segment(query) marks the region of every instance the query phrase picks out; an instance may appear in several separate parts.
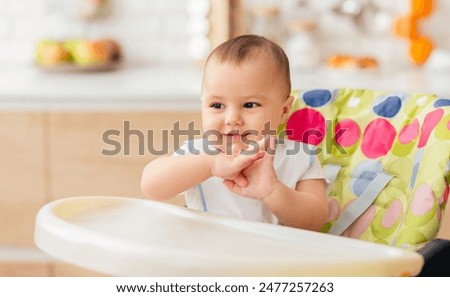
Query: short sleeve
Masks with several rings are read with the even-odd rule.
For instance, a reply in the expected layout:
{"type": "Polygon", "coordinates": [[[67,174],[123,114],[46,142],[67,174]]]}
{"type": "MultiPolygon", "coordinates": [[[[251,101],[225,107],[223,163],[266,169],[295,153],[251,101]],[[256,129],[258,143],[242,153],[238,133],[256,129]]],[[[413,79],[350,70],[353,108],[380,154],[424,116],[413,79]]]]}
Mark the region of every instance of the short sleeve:
{"type": "Polygon", "coordinates": [[[197,139],[195,140],[190,140],[184,141],[180,148],[175,151],[173,155],[177,156],[192,155],[197,155],[201,153],[202,151],[203,144],[202,139],[197,139]]]}
{"type": "Polygon", "coordinates": [[[305,173],[301,179],[301,180],[312,179],[326,179],[325,175],[324,170],[320,162],[320,161],[316,155],[310,155],[310,162],[308,170],[305,173]]]}
{"type": "Polygon", "coordinates": [[[207,146],[207,142],[206,144],[203,139],[194,139],[192,140],[188,140],[183,142],[179,149],[178,149],[172,154],[175,156],[196,155],[198,155],[202,153],[207,153],[212,152],[216,148],[207,146]],[[206,152],[205,150],[205,146],[207,150],[206,152]]]}
{"type": "Polygon", "coordinates": [[[189,154],[188,143],[186,140],[173,154],[173,156],[180,156],[187,155],[189,154]]]}

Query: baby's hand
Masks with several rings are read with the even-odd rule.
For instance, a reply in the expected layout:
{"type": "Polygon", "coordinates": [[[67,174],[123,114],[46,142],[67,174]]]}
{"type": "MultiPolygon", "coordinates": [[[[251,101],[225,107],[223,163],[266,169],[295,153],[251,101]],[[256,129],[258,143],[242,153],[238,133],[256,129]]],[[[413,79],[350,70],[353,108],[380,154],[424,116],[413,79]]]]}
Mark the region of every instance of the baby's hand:
{"type": "Polygon", "coordinates": [[[245,167],[241,173],[246,182],[245,184],[236,182],[236,179],[228,179],[224,180],[224,185],[231,191],[239,195],[251,198],[262,199],[270,194],[274,184],[278,181],[273,165],[275,138],[270,136],[269,145],[267,149],[265,142],[260,143],[260,147],[264,149],[262,157],[249,164],[249,166],[245,167]]]}
{"type": "Polygon", "coordinates": [[[260,150],[253,152],[254,151],[245,150],[246,147],[241,143],[233,143],[231,149],[231,154],[228,152],[222,152],[215,156],[213,161],[211,165],[211,175],[219,177],[225,180],[231,180],[238,185],[244,187],[248,185],[247,179],[242,175],[242,171],[249,166],[254,162],[260,159],[265,156],[264,146],[259,145],[260,150]]]}

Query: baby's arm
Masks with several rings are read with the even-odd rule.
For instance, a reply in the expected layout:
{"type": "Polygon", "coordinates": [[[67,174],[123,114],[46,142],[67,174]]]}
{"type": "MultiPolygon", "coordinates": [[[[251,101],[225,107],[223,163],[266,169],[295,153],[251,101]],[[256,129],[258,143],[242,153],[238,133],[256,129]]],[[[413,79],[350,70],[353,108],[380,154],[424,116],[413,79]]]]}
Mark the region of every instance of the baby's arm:
{"type": "Polygon", "coordinates": [[[145,196],[157,200],[165,200],[170,199],[196,185],[213,176],[233,180],[241,186],[247,186],[247,181],[240,172],[256,160],[264,156],[264,150],[251,155],[240,154],[240,147],[233,147],[233,154],[228,155],[224,153],[214,154],[201,153],[197,155],[167,156],[159,158],[149,163],[144,169],[141,182],[141,189],[145,196]]]}
{"type": "Polygon", "coordinates": [[[277,217],[283,225],[305,229],[319,231],[325,223],[328,217],[328,205],[325,193],[325,181],[322,179],[311,179],[298,182],[295,190],[288,187],[280,182],[274,184],[271,193],[262,200],[277,217]]]}
{"type": "Polygon", "coordinates": [[[210,156],[204,154],[200,155],[172,156],[161,157],[152,161],[146,165],[143,171],[141,181],[141,189],[144,195],[149,198],[162,201],[170,199],[183,192],[195,185],[200,183],[211,176],[210,164],[210,156]]]}

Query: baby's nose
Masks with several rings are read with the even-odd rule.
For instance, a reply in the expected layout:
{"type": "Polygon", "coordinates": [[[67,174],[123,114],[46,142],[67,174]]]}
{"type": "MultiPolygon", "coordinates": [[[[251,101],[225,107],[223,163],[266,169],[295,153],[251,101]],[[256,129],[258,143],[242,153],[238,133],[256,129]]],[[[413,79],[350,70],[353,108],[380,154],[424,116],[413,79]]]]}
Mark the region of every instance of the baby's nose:
{"type": "Polygon", "coordinates": [[[227,112],[225,120],[227,125],[238,125],[242,124],[242,120],[241,115],[239,111],[234,109],[229,109],[227,112]]]}

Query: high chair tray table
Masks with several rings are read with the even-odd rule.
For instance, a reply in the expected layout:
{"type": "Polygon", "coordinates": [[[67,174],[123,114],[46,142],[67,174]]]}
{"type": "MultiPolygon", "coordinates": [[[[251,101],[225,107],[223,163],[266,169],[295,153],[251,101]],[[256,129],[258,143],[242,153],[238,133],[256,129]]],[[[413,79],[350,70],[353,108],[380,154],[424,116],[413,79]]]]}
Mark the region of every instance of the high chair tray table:
{"type": "Polygon", "coordinates": [[[110,275],[125,276],[168,276],[391,276],[416,275],[422,270],[423,258],[416,252],[365,241],[264,223],[252,222],[193,210],[163,203],[135,198],[96,196],[66,198],[54,201],[41,208],[36,218],[35,233],[35,243],[39,248],[57,259],[89,269],[110,275]]]}

